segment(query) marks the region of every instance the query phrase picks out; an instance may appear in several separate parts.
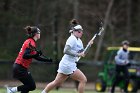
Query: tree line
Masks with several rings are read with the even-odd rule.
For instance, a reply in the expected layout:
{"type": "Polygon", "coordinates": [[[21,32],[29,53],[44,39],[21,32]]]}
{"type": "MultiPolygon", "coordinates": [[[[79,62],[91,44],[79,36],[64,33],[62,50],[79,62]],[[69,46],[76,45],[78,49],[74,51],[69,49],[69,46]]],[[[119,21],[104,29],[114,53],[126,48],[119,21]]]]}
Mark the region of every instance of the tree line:
{"type": "Polygon", "coordinates": [[[139,31],[140,19],[139,21],[140,13],[140,5],[139,7],[140,1],[138,0],[1,0],[0,3],[0,44],[1,42],[0,49],[1,53],[0,56],[0,60],[14,60],[22,44],[26,37],[26,34],[23,28],[27,25],[34,25],[38,26],[41,30],[41,38],[37,44],[38,48],[42,50],[48,56],[53,57],[56,59],[60,59],[63,54],[63,48],[66,40],[70,34],[68,33],[69,29],[69,23],[72,18],[77,18],[84,29],[84,34],[82,38],[84,45],[88,44],[87,43],[98,30],[97,24],[100,18],[104,23],[105,31],[103,35],[95,40],[93,47],[91,47],[90,51],[85,59],[86,60],[102,60],[105,53],[105,49],[109,46],[119,46],[122,40],[128,40],[131,42],[131,46],[139,46],[139,31]]]}

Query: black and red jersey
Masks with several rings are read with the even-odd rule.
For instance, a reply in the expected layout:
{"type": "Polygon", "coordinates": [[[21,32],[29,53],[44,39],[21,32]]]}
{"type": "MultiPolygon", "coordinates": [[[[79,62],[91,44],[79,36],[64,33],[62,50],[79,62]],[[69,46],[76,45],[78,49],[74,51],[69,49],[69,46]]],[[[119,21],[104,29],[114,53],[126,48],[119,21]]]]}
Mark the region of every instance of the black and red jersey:
{"type": "MultiPolygon", "coordinates": [[[[15,63],[19,64],[26,68],[30,68],[29,67],[32,61],[32,58],[28,59],[24,59],[23,56],[25,52],[25,51],[28,47],[29,49],[31,44],[33,47],[36,47],[36,43],[34,39],[30,38],[28,38],[23,44],[21,49],[15,61],[15,63]]],[[[36,54],[36,51],[32,50],[30,54],[32,55],[36,54]]]]}

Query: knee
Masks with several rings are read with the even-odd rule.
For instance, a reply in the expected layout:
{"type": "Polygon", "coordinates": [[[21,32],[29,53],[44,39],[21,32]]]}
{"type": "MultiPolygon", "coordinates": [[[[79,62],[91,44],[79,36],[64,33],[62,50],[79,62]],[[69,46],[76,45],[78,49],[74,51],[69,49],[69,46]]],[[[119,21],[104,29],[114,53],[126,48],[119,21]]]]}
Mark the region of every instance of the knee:
{"type": "Polygon", "coordinates": [[[87,79],[86,77],[83,81],[83,82],[87,83],[87,79]]]}
{"type": "Polygon", "coordinates": [[[82,83],[87,83],[87,78],[86,77],[82,79],[79,81],[82,83]]]}

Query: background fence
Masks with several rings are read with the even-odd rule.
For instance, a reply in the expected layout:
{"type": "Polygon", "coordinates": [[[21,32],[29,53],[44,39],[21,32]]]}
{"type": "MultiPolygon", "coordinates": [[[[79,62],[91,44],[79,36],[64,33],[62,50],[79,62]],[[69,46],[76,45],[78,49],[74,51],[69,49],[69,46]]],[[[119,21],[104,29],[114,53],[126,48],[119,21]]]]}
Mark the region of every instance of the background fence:
{"type": "MultiPolygon", "coordinates": [[[[55,77],[58,64],[56,63],[47,63],[33,62],[30,68],[30,71],[33,76],[33,79],[34,77],[35,81],[40,82],[49,82],[53,80],[54,80],[55,77]]],[[[78,64],[78,68],[83,71],[83,73],[87,76],[88,82],[94,82],[97,78],[98,70],[99,72],[102,68],[102,65],[97,65],[100,63],[96,64],[98,63],[89,62],[85,63],[87,62],[79,62],[78,64]]],[[[1,62],[0,63],[0,80],[13,80],[12,73],[12,66],[14,61],[3,61],[1,62]]],[[[72,80],[67,80],[70,81],[72,80]]]]}

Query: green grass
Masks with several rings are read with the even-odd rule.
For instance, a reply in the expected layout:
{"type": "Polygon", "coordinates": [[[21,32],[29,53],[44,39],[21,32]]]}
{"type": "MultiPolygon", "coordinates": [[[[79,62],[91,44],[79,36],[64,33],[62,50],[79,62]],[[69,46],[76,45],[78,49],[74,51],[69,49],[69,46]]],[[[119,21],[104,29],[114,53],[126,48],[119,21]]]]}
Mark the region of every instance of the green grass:
{"type": "MultiPolygon", "coordinates": [[[[57,90],[53,90],[51,92],[48,93],[77,93],[76,90],[73,89],[61,89],[57,91],[57,90]]],[[[6,89],[5,88],[0,88],[0,93],[6,93],[6,89]]],[[[30,93],[41,93],[41,90],[36,89],[38,90],[32,91],[30,93]]],[[[92,90],[92,91],[85,91],[85,93],[97,93],[97,92],[96,92],[92,90]]],[[[19,93],[19,92],[16,92],[19,93]]],[[[98,92],[98,93],[100,93],[98,92]]],[[[106,93],[107,93],[107,92],[106,93]]]]}

